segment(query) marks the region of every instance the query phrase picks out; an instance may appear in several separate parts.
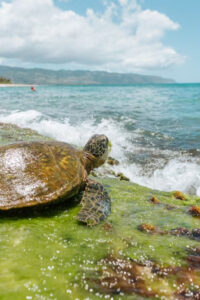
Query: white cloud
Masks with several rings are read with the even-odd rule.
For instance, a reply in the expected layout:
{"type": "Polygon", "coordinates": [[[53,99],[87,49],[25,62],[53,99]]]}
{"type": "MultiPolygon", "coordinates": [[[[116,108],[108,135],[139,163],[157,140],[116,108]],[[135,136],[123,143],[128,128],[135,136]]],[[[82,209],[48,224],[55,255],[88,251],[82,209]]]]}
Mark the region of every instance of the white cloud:
{"type": "Polygon", "coordinates": [[[180,26],[168,18],[167,16],[156,11],[146,10],[142,10],[135,0],[120,0],[118,5],[111,2],[106,8],[103,14],[97,14],[92,9],[88,9],[86,16],[82,16],[72,11],[64,11],[55,6],[52,0],[13,0],[10,2],[4,2],[0,3],[0,58],[6,60],[7,62],[15,60],[22,63],[53,64],[66,64],[89,68],[103,69],[115,71],[134,71],[158,68],[164,68],[179,63],[185,59],[172,48],[162,44],[161,39],[167,30],[177,30],[180,26]]]}

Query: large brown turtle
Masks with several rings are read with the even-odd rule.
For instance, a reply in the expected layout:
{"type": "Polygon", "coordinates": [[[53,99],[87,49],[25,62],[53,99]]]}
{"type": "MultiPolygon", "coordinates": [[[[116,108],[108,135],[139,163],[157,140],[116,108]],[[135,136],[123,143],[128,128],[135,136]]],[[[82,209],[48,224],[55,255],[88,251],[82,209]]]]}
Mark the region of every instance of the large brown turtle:
{"type": "Polygon", "coordinates": [[[96,225],[110,213],[111,202],[107,192],[102,185],[88,178],[90,171],[104,163],[108,154],[108,138],[104,135],[95,135],[90,138],[88,142],[82,150],[78,150],[67,143],[50,141],[45,141],[21,142],[1,147],[0,150],[0,210],[5,210],[46,204],[61,199],[67,200],[83,191],[82,200],[81,199],[82,208],[77,217],[78,220],[89,225],[96,225]]]}

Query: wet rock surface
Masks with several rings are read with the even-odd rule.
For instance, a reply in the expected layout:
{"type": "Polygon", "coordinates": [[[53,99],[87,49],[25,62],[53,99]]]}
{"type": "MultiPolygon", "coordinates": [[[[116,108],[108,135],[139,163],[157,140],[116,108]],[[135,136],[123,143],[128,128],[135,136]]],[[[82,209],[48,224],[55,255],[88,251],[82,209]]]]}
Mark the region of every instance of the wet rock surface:
{"type": "Polygon", "coordinates": [[[126,258],[110,256],[98,262],[99,268],[98,279],[92,281],[93,288],[98,291],[113,295],[119,295],[121,296],[135,293],[146,298],[159,299],[199,299],[200,294],[199,287],[199,280],[198,278],[200,270],[200,257],[197,249],[188,251],[193,252],[193,256],[191,253],[186,257],[187,265],[183,267],[177,267],[171,266],[165,267],[161,267],[152,261],[147,261],[142,264],[136,262],[129,258],[126,258]],[[167,282],[174,279],[172,287],[167,282]]]}
{"type": "Polygon", "coordinates": [[[112,157],[108,157],[107,162],[108,164],[113,166],[114,165],[119,165],[119,161],[112,157]]]}
{"type": "Polygon", "coordinates": [[[158,201],[157,197],[153,196],[150,200],[153,204],[160,204],[159,199],[158,201]]]}
{"type": "Polygon", "coordinates": [[[116,175],[120,180],[129,181],[131,180],[122,173],[117,173],[117,175],[116,175]]]}
{"type": "Polygon", "coordinates": [[[191,235],[191,233],[187,228],[181,227],[173,229],[169,232],[173,235],[178,236],[186,236],[190,237],[191,235]]]}
{"type": "MultiPolygon", "coordinates": [[[[199,207],[200,197],[185,195],[185,200],[177,199],[170,193],[149,189],[127,181],[114,178],[94,178],[105,185],[112,200],[112,212],[106,220],[93,229],[81,225],[75,220],[80,208],[75,199],[70,203],[62,203],[45,208],[41,211],[26,210],[21,213],[13,212],[9,214],[0,213],[0,248],[1,252],[0,261],[1,276],[0,287],[0,299],[12,300],[16,298],[16,290],[18,299],[90,299],[94,300],[101,299],[123,300],[154,299],[172,300],[177,299],[199,299],[200,283],[200,241],[199,237],[200,219],[187,211],[192,207],[199,207]],[[159,205],[153,201],[149,201],[154,197],[159,201],[159,205]],[[142,224],[142,230],[138,230],[142,224]]],[[[48,139],[28,129],[21,129],[16,126],[8,124],[0,124],[0,141],[2,145],[17,141],[28,140],[48,139]]]]}
{"type": "Polygon", "coordinates": [[[186,198],[185,195],[181,192],[179,191],[175,191],[173,195],[176,199],[183,200],[187,199],[186,198]]]}
{"type": "Polygon", "coordinates": [[[93,281],[94,284],[96,284],[96,289],[99,289],[105,293],[118,294],[127,293],[125,294],[135,293],[147,297],[154,296],[157,294],[149,289],[145,281],[145,277],[152,276],[152,266],[146,266],[136,263],[130,259],[117,258],[110,255],[110,257],[103,259],[97,263],[101,266],[100,269],[100,274],[99,279],[93,281]]]}
{"type": "Polygon", "coordinates": [[[198,206],[193,206],[189,209],[189,213],[194,216],[196,217],[200,217],[200,207],[198,206]]]}
{"type": "Polygon", "coordinates": [[[138,226],[138,229],[141,231],[149,233],[148,232],[154,233],[158,232],[158,230],[154,225],[150,224],[142,224],[138,226]]]}

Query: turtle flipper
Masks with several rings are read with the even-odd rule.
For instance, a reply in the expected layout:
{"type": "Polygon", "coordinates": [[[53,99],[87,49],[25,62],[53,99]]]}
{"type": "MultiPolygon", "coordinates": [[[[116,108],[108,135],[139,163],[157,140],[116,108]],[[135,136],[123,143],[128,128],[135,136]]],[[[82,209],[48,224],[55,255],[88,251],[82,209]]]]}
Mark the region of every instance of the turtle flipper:
{"type": "Polygon", "coordinates": [[[77,217],[77,219],[81,222],[87,223],[87,225],[92,226],[96,225],[110,214],[111,208],[111,201],[109,196],[107,192],[104,188],[103,185],[90,179],[86,182],[86,186],[81,202],[82,206],[83,206],[77,217]]]}

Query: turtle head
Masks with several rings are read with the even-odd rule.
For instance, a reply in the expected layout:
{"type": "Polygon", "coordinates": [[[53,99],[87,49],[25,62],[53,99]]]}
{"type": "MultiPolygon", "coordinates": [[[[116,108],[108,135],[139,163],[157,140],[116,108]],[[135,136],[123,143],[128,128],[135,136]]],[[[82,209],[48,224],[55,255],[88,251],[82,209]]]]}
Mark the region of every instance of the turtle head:
{"type": "Polygon", "coordinates": [[[108,147],[109,141],[107,137],[105,135],[101,134],[94,134],[89,140],[85,146],[83,150],[87,153],[92,154],[93,159],[92,160],[92,164],[91,169],[96,168],[100,166],[106,161],[108,154],[108,147]]]}

